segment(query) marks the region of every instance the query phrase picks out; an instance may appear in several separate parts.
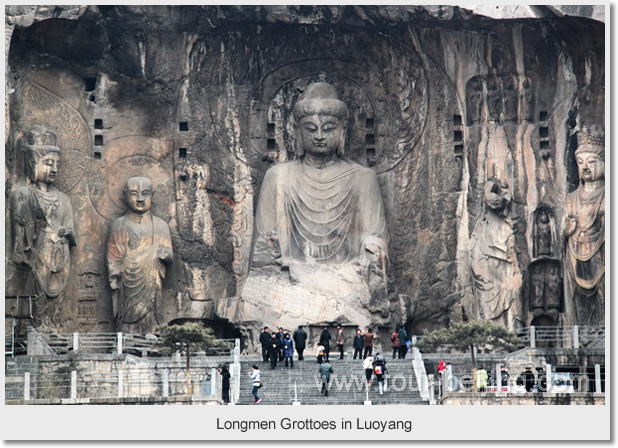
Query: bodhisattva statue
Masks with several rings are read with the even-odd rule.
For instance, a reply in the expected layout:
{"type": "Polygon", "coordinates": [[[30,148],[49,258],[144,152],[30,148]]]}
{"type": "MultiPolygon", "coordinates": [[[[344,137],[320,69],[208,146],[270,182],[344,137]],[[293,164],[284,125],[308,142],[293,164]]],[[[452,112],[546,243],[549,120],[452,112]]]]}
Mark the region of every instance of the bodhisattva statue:
{"type": "Polygon", "coordinates": [[[173,260],[172,242],[168,225],[161,219],[152,215],[151,210],[153,195],[153,186],[150,179],[142,177],[133,177],[128,180],[124,192],[124,198],[128,208],[127,213],[114,221],[109,236],[107,248],[107,257],[110,285],[113,292],[113,312],[116,318],[117,331],[139,334],[152,333],[157,325],[164,323],[161,319],[162,307],[162,283],[166,273],[166,268],[173,260]]]}
{"type": "Polygon", "coordinates": [[[373,324],[378,313],[383,320],[388,317],[388,300],[383,301],[386,295],[386,265],[388,249],[388,238],[382,197],[377,176],[374,171],[346,159],[344,154],[348,115],[347,106],[340,100],[334,87],[324,82],[310,84],[293,108],[298,149],[296,160],[276,165],[267,171],[261,187],[255,220],[251,269],[242,291],[240,303],[236,307],[228,300],[216,311],[231,320],[258,328],[261,322],[277,322],[288,329],[301,325],[319,325],[330,322],[351,323],[363,326],[373,324]]]}
{"type": "Polygon", "coordinates": [[[578,147],[575,154],[580,180],[580,186],[567,196],[562,235],[566,238],[565,296],[574,306],[576,325],[604,325],[605,290],[604,283],[605,266],[604,257],[605,229],[604,136],[594,134],[586,127],[578,134],[578,147]]]}
{"type": "Polygon", "coordinates": [[[70,247],[77,245],[73,227],[73,210],[68,197],[53,186],[57,176],[60,150],[57,144],[56,134],[41,126],[35,126],[25,134],[21,141],[28,171],[29,185],[18,189],[12,193],[10,200],[13,237],[13,244],[11,260],[14,264],[27,268],[26,280],[21,294],[39,296],[34,309],[35,325],[49,329],[60,328],[62,321],[62,305],[70,270],[70,247]]]}

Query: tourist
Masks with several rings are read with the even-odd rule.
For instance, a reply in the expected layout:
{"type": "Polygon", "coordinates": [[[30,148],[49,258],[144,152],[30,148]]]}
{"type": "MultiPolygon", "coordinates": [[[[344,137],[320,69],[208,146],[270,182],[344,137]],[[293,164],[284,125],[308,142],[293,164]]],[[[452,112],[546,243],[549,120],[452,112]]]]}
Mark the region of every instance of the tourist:
{"type": "Polygon", "coordinates": [[[319,344],[323,346],[324,348],[324,358],[327,362],[329,359],[330,345],[330,341],[332,338],[331,334],[329,332],[327,327],[324,327],[323,331],[321,333],[319,341],[319,344]]]}
{"type": "Polygon", "coordinates": [[[479,369],[478,368],[475,374],[475,379],[476,387],[478,392],[486,392],[488,376],[487,372],[482,365],[481,365],[479,369]]]}
{"type": "Polygon", "coordinates": [[[364,345],[364,339],[362,333],[363,332],[359,329],[356,330],[356,335],[354,336],[353,343],[354,352],[353,359],[356,360],[357,358],[357,354],[359,359],[362,359],[362,353],[364,345]]]}
{"type": "Polygon", "coordinates": [[[366,384],[370,387],[372,383],[373,371],[373,365],[374,361],[373,357],[370,355],[364,359],[363,364],[363,368],[365,372],[366,380],[366,384]]]}
{"type": "Polygon", "coordinates": [[[411,341],[408,341],[408,334],[403,325],[401,325],[398,331],[399,335],[400,343],[400,359],[405,359],[408,349],[408,343],[411,341]]]}
{"type": "Polygon", "coordinates": [[[249,374],[252,381],[252,393],[255,399],[254,404],[256,404],[262,401],[258,394],[258,390],[262,387],[261,377],[259,368],[257,365],[253,365],[252,368],[253,369],[249,374]]]}
{"type": "Polygon", "coordinates": [[[438,365],[438,378],[441,379],[444,374],[447,365],[445,361],[441,360],[438,365]]]}
{"type": "Polygon", "coordinates": [[[375,337],[373,333],[371,328],[368,328],[366,333],[363,335],[364,339],[364,353],[363,358],[367,358],[367,356],[371,356],[372,354],[373,348],[373,344],[375,337]]]}
{"type": "Polygon", "coordinates": [[[265,326],[262,333],[260,335],[259,340],[262,346],[262,354],[263,362],[267,362],[269,359],[269,346],[271,339],[271,337],[268,326],[265,326]]]}
{"type": "Polygon", "coordinates": [[[283,347],[285,363],[285,366],[288,367],[288,359],[290,364],[290,368],[294,367],[293,363],[294,345],[293,341],[289,333],[287,331],[284,336],[283,343],[283,347]]]}
{"type": "Polygon", "coordinates": [[[381,396],[387,390],[386,373],[387,375],[386,362],[384,357],[377,353],[374,362],[372,363],[373,369],[374,374],[376,375],[376,379],[378,383],[379,392],[381,396]]]}
{"type": "Polygon", "coordinates": [[[328,397],[329,390],[330,374],[333,373],[333,369],[331,365],[326,361],[321,363],[319,368],[319,372],[322,383],[321,393],[328,397]]]}
{"type": "Polygon", "coordinates": [[[222,378],[222,399],[225,404],[230,403],[230,381],[231,375],[227,366],[223,366],[219,368],[219,372],[222,378]]]}
{"type": "Polygon", "coordinates": [[[325,353],[324,346],[320,344],[318,344],[316,353],[317,361],[318,364],[322,364],[324,360],[325,353]]]}
{"type": "Polygon", "coordinates": [[[303,353],[306,347],[307,333],[303,330],[303,326],[299,325],[297,330],[294,332],[293,337],[294,343],[296,347],[296,350],[298,354],[298,361],[304,360],[303,353]]]}
{"type": "Polygon", "coordinates": [[[336,343],[340,354],[340,360],[344,360],[344,347],[345,339],[343,329],[341,325],[337,325],[336,343]]]}
{"type": "Polygon", "coordinates": [[[392,343],[392,358],[395,359],[399,356],[400,360],[401,359],[400,350],[400,338],[399,333],[396,328],[391,335],[390,339],[392,343]]]}
{"type": "Polygon", "coordinates": [[[283,361],[284,357],[283,343],[284,341],[284,331],[282,327],[279,327],[278,330],[277,336],[281,344],[280,349],[278,356],[279,358],[279,362],[283,361]]]}
{"type": "Polygon", "coordinates": [[[506,370],[505,366],[501,366],[501,375],[500,373],[501,379],[501,387],[503,392],[508,392],[509,388],[509,383],[510,375],[508,371],[506,370]]]}
{"type": "Polygon", "coordinates": [[[279,359],[279,354],[282,348],[282,344],[277,334],[273,332],[271,335],[271,339],[269,345],[269,350],[270,364],[271,370],[276,368],[278,357],[279,359]]]}

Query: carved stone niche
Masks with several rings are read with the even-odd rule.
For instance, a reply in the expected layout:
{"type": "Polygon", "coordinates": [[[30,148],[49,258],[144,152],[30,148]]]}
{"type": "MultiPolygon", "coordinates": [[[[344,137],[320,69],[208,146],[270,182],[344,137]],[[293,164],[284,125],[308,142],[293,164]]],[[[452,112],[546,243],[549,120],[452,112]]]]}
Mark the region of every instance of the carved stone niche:
{"type": "Polygon", "coordinates": [[[553,212],[549,206],[541,206],[534,212],[533,241],[533,254],[534,258],[552,258],[557,254],[556,239],[556,231],[555,218],[553,212]]]}
{"type": "Polygon", "coordinates": [[[544,315],[552,319],[557,323],[558,314],[564,312],[562,267],[559,260],[542,259],[531,263],[528,270],[527,287],[528,308],[534,319],[544,315]]]}
{"type": "Polygon", "coordinates": [[[506,122],[519,123],[533,121],[535,100],[533,87],[533,83],[530,77],[509,73],[501,74],[478,75],[469,79],[466,85],[466,99],[467,125],[482,124],[490,122],[502,123],[506,122]]]}

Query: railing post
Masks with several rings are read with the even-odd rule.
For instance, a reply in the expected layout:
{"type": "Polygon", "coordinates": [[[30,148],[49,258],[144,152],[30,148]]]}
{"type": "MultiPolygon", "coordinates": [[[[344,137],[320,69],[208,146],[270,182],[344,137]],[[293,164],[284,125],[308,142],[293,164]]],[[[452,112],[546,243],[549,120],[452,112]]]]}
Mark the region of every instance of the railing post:
{"type": "Polygon", "coordinates": [[[552,365],[550,364],[546,364],[545,368],[546,376],[546,384],[547,382],[546,392],[556,393],[553,389],[552,370],[552,365]]]}
{"type": "Polygon", "coordinates": [[[216,396],[216,387],[217,375],[217,371],[215,368],[211,368],[211,374],[210,391],[210,395],[212,396],[216,396]]]}
{"type": "Polygon", "coordinates": [[[24,400],[30,400],[31,390],[31,385],[30,380],[31,382],[30,373],[25,371],[24,376],[24,400]]]}
{"type": "Polygon", "coordinates": [[[530,330],[529,328],[530,334],[530,347],[532,348],[536,348],[536,335],[535,326],[530,326],[530,330]]]}
{"type": "Polygon", "coordinates": [[[502,382],[501,369],[501,365],[500,363],[496,363],[495,367],[496,371],[495,378],[496,388],[496,392],[502,392],[502,382]]]}
{"type": "Polygon", "coordinates": [[[71,371],[71,399],[76,399],[77,397],[77,371],[71,371]]]}
{"type": "Polygon", "coordinates": [[[79,350],[79,334],[78,332],[74,332],[73,335],[73,351],[76,352],[79,350]]]}
{"type": "Polygon", "coordinates": [[[124,396],[124,371],[120,369],[118,371],[118,388],[117,395],[119,399],[123,398],[124,396]]]}
{"type": "Polygon", "coordinates": [[[123,353],[123,334],[122,332],[118,332],[117,335],[117,352],[119,355],[123,353]]]}
{"type": "Polygon", "coordinates": [[[595,364],[595,392],[598,393],[602,393],[602,382],[600,366],[599,364],[595,364]]]}
{"type": "Polygon", "coordinates": [[[162,396],[165,397],[169,397],[169,371],[168,369],[164,369],[162,375],[163,375],[162,382],[163,380],[163,385],[162,396]]]}
{"type": "Polygon", "coordinates": [[[429,373],[428,378],[428,384],[429,400],[429,404],[434,406],[435,402],[435,396],[434,383],[435,385],[434,379],[434,375],[429,373]]]}
{"type": "Polygon", "coordinates": [[[578,326],[574,326],[573,329],[573,348],[575,349],[579,349],[580,345],[579,342],[579,328],[578,326]]]}

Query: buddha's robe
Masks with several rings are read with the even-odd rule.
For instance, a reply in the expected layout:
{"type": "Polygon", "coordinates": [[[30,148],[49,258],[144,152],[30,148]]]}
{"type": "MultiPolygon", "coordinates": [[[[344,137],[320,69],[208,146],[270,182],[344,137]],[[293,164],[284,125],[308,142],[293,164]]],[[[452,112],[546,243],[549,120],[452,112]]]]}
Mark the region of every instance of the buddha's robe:
{"type": "Polygon", "coordinates": [[[144,217],[141,222],[136,222],[126,215],[119,218],[113,223],[110,233],[107,249],[107,258],[110,281],[113,277],[121,277],[121,282],[116,300],[117,324],[118,331],[141,334],[153,332],[156,326],[162,323],[160,317],[161,313],[162,283],[166,273],[166,264],[157,256],[161,249],[172,250],[172,245],[169,227],[162,219],[152,216],[144,217]]]}
{"type": "Polygon", "coordinates": [[[273,231],[278,235],[284,265],[295,262],[311,262],[327,264],[339,264],[353,261],[359,257],[364,243],[371,237],[373,242],[377,242],[384,254],[388,251],[388,240],[383,203],[377,176],[373,171],[353,162],[340,159],[335,163],[319,170],[299,160],[275,166],[267,172],[262,185],[256,215],[256,238],[273,231]]]}
{"type": "Polygon", "coordinates": [[[577,321],[578,325],[604,325],[604,295],[605,253],[604,249],[605,237],[605,191],[603,187],[590,194],[585,195],[582,186],[567,197],[565,216],[575,218],[577,223],[575,232],[568,237],[566,255],[567,293],[569,297],[575,297],[577,321]]]}

